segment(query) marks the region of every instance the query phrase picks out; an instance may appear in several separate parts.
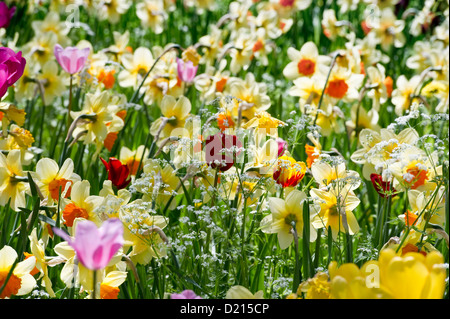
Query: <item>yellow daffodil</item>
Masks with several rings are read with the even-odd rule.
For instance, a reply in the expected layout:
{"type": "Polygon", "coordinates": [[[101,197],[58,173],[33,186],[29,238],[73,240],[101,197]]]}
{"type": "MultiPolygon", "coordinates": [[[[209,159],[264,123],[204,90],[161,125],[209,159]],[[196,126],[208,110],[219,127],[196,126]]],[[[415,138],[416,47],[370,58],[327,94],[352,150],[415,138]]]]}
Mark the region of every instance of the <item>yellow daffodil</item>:
{"type": "MultiPolygon", "coordinates": [[[[180,181],[176,174],[175,170],[169,165],[162,167],[158,161],[153,159],[146,159],[143,165],[143,173],[140,178],[136,179],[133,185],[139,193],[143,193],[143,200],[151,202],[155,200],[158,206],[165,206],[172,195],[177,195],[177,189],[180,181]]],[[[171,203],[170,209],[174,208],[176,204],[175,199],[171,203]]]]}
{"type": "Polygon", "coordinates": [[[359,225],[357,220],[352,211],[359,205],[360,200],[343,187],[341,191],[336,188],[332,188],[328,191],[320,189],[311,189],[310,194],[316,204],[320,206],[320,211],[316,211],[317,214],[313,221],[313,226],[318,229],[324,227],[327,231],[330,226],[331,228],[333,239],[336,240],[339,233],[342,232],[352,235],[359,231],[359,225]]]}
{"type": "Polygon", "coordinates": [[[71,111],[71,116],[74,120],[76,127],[72,132],[73,137],[84,141],[85,144],[90,144],[96,142],[103,142],[106,138],[108,132],[117,132],[123,127],[124,123],[122,119],[113,112],[112,106],[110,103],[110,96],[107,91],[97,92],[93,94],[88,93],[84,104],[82,110],[77,112],[71,111]]]}
{"type": "Polygon", "coordinates": [[[125,146],[122,147],[120,151],[119,159],[122,163],[123,164],[128,166],[130,173],[131,176],[135,176],[140,165],[142,159],[146,159],[148,156],[149,149],[145,149],[145,145],[141,145],[134,151],[131,150],[125,146]]]}
{"type": "Polygon", "coordinates": [[[356,163],[363,165],[363,175],[365,179],[370,180],[370,174],[376,173],[375,166],[380,165],[387,168],[387,162],[391,157],[392,152],[396,149],[405,145],[413,145],[417,142],[419,135],[415,129],[407,128],[397,134],[391,130],[387,129],[381,129],[379,133],[370,129],[362,129],[359,135],[359,142],[362,147],[354,152],[351,156],[351,160],[356,163]]]}
{"type": "Polygon", "coordinates": [[[163,216],[151,214],[150,204],[139,199],[121,207],[118,215],[124,224],[124,237],[125,241],[124,246],[125,251],[128,247],[132,247],[131,251],[128,255],[133,262],[146,265],[154,258],[158,258],[166,256],[165,240],[167,240],[162,230],[168,225],[168,218],[163,216]]]}
{"type": "Polygon", "coordinates": [[[32,255],[36,258],[36,267],[39,271],[43,280],[45,288],[51,298],[57,297],[56,296],[52,288],[52,283],[48,275],[48,269],[45,252],[45,246],[42,240],[39,240],[37,236],[37,230],[38,229],[34,228],[29,236],[32,255]]]}
{"type": "Polygon", "coordinates": [[[164,22],[167,14],[164,9],[164,0],[145,0],[136,5],[136,16],[140,19],[142,27],[149,28],[156,34],[159,34],[163,32],[164,28],[164,22]]]}
{"type": "Polygon", "coordinates": [[[140,84],[145,76],[153,65],[154,61],[152,53],[148,48],[143,47],[139,47],[132,53],[124,54],[121,61],[124,67],[124,69],[119,73],[118,77],[119,85],[123,87],[132,87],[136,89],[140,84]]]}
{"type": "Polygon", "coordinates": [[[21,154],[20,150],[10,150],[7,156],[0,152],[0,205],[5,206],[9,201],[9,205],[14,211],[18,211],[19,207],[26,207],[26,203],[25,194],[29,192],[29,188],[28,179],[22,168],[21,154]]]}
{"type": "Polygon", "coordinates": [[[389,298],[402,299],[439,299],[443,297],[445,286],[446,270],[444,266],[444,260],[442,255],[436,251],[429,253],[426,257],[419,253],[408,253],[402,257],[397,256],[393,250],[388,249],[380,252],[378,263],[380,275],[380,280],[381,288],[388,294],[389,298]]]}
{"type": "Polygon", "coordinates": [[[53,103],[56,98],[62,95],[66,88],[62,77],[59,73],[58,65],[55,61],[51,60],[45,63],[42,67],[42,72],[37,76],[37,80],[39,80],[42,84],[45,103],[48,105],[53,103]]]}
{"type": "MultiPolygon", "coordinates": [[[[278,238],[279,244],[281,249],[285,249],[288,248],[294,239],[294,232],[301,238],[303,235],[303,226],[304,222],[303,217],[303,207],[304,203],[307,199],[306,194],[300,191],[294,189],[287,195],[285,200],[279,198],[271,197],[268,199],[269,207],[271,214],[263,218],[261,222],[261,230],[266,233],[276,233],[278,238]],[[293,230],[295,226],[295,231],[293,230]]],[[[310,240],[311,242],[316,240],[317,234],[314,227],[310,227],[310,240]]],[[[316,207],[316,213],[310,213],[311,220],[306,222],[311,223],[319,209],[316,207]]]]}
{"type": "Polygon", "coordinates": [[[328,163],[324,161],[317,161],[311,165],[311,172],[313,177],[318,184],[320,189],[327,189],[327,187],[331,187],[335,188],[347,186],[349,190],[353,190],[359,187],[360,183],[359,174],[355,171],[346,169],[346,163],[341,163],[332,166],[328,163]]]}

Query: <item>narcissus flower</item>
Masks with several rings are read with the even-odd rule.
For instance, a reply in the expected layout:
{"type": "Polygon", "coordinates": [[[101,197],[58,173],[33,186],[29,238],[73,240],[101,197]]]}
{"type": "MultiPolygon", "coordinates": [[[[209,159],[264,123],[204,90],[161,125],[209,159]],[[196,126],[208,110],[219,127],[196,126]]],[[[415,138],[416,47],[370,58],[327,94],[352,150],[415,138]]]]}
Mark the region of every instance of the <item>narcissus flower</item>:
{"type": "Polygon", "coordinates": [[[53,159],[47,158],[41,158],[36,165],[36,172],[32,174],[33,177],[42,194],[47,200],[50,206],[54,201],[58,201],[60,193],[62,198],[68,198],[71,194],[71,188],[74,182],[81,180],[79,176],[73,172],[74,170],[74,165],[72,159],[67,158],[60,169],[58,165],[53,159]]]}
{"type": "Polygon", "coordinates": [[[127,165],[121,163],[121,161],[113,157],[109,158],[107,163],[101,156],[100,158],[105,167],[108,172],[108,180],[111,180],[113,185],[119,190],[124,188],[128,186],[131,181],[129,177],[130,173],[129,168],[127,165]]]}
{"type": "Polygon", "coordinates": [[[290,187],[295,187],[303,178],[306,172],[306,165],[304,162],[298,161],[291,157],[286,155],[279,157],[277,162],[274,168],[273,178],[277,184],[281,185],[283,188],[290,187]]]}
{"type": "Polygon", "coordinates": [[[100,228],[93,222],[85,220],[78,223],[75,232],[75,238],[72,238],[62,230],[58,228],[53,228],[54,233],[63,238],[75,251],[80,262],[87,268],[93,270],[97,270],[105,268],[116,253],[122,247],[124,242],[123,235],[123,224],[118,218],[105,220],[100,228]]]}
{"type": "Polygon", "coordinates": [[[26,207],[25,195],[29,190],[28,179],[23,171],[22,166],[21,154],[20,150],[11,150],[7,156],[0,152],[0,205],[4,206],[8,203],[13,210],[18,211],[19,207],[26,207]]]}
{"type": "Polygon", "coordinates": [[[359,205],[360,201],[357,197],[348,192],[350,191],[344,187],[342,191],[343,195],[334,188],[328,191],[320,189],[311,189],[310,193],[312,198],[320,206],[320,211],[315,211],[318,213],[315,217],[313,224],[316,229],[325,228],[327,231],[330,226],[331,228],[333,239],[336,240],[339,232],[344,232],[352,235],[359,231],[359,225],[357,220],[352,211],[359,205]]]}
{"type": "Polygon", "coordinates": [[[434,251],[429,253],[426,257],[419,253],[408,253],[401,257],[397,256],[394,250],[388,249],[380,252],[380,256],[377,264],[380,270],[380,280],[381,288],[388,294],[389,298],[402,299],[439,299],[443,297],[445,289],[446,270],[444,264],[444,259],[440,252],[434,251]]]}
{"type": "Polygon", "coordinates": [[[30,293],[36,284],[36,281],[30,273],[34,268],[36,263],[36,258],[33,256],[18,263],[15,267],[8,281],[6,281],[8,275],[15,261],[18,257],[17,252],[12,247],[5,245],[0,251],[0,288],[6,285],[0,295],[0,299],[9,298],[14,295],[19,296],[30,293]]]}
{"type": "Polygon", "coordinates": [[[310,77],[317,73],[326,73],[331,60],[330,56],[324,56],[320,55],[316,45],[312,42],[306,42],[299,51],[291,46],[287,51],[288,56],[292,62],[287,64],[283,71],[284,76],[288,79],[294,80],[300,77],[310,77]]]}
{"type": "MultiPolygon", "coordinates": [[[[307,199],[306,194],[300,191],[294,189],[287,195],[285,200],[274,197],[269,197],[269,208],[272,214],[267,216],[261,221],[261,230],[265,233],[276,233],[278,238],[279,244],[281,249],[285,249],[288,248],[294,239],[293,231],[294,227],[298,237],[303,238],[303,232],[304,222],[303,217],[303,207],[304,203],[307,199]]],[[[310,241],[316,241],[317,234],[314,228],[310,226],[310,241]]],[[[311,220],[305,221],[309,223],[314,218],[315,214],[310,214],[311,220]]]]}

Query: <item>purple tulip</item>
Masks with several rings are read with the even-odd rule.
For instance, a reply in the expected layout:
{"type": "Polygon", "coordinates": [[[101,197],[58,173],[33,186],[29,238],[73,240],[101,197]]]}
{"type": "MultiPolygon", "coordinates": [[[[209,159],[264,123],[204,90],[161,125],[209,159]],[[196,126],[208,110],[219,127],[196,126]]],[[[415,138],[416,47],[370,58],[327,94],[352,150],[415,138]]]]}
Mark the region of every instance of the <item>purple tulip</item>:
{"type": "Polygon", "coordinates": [[[179,294],[174,293],[172,294],[171,295],[171,299],[202,299],[201,297],[196,295],[192,290],[185,290],[179,294]]]}
{"type": "Polygon", "coordinates": [[[12,49],[5,47],[1,47],[0,50],[0,98],[4,96],[8,88],[14,84],[23,74],[25,68],[26,60],[22,56],[22,52],[15,53],[12,49]]]}
{"type": "Polygon", "coordinates": [[[0,2],[0,28],[6,28],[9,26],[10,22],[11,19],[16,11],[16,7],[14,6],[10,8],[9,9],[5,2],[0,2]]]}
{"type": "Polygon", "coordinates": [[[194,66],[192,61],[187,61],[186,63],[183,59],[177,58],[177,68],[178,76],[180,80],[187,83],[191,83],[195,77],[198,69],[198,66],[194,66]]]}
{"type": "Polygon", "coordinates": [[[75,250],[78,260],[87,268],[91,270],[97,270],[105,268],[116,253],[123,245],[124,241],[123,236],[123,225],[119,218],[112,218],[105,221],[99,229],[94,222],[86,220],[81,221],[76,225],[75,236],[76,237],[72,238],[62,230],[58,228],[53,228],[55,234],[56,234],[65,240],[75,250]]]}
{"type": "Polygon", "coordinates": [[[54,50],[54,54],[58,62],[64,70],[68,73],[72,75],[81,71],[87,60],[90,53],[90,48],[79,49],[76,47],[66,47],[65,49],[60,45],[56,43],[54,50]]]}
{"type": "Polygon", "coordinates": [[[287,148],[287,142],[281,138],[277,138],[276,141],[278,144],[278,157],[282,156],[287,148]]]}

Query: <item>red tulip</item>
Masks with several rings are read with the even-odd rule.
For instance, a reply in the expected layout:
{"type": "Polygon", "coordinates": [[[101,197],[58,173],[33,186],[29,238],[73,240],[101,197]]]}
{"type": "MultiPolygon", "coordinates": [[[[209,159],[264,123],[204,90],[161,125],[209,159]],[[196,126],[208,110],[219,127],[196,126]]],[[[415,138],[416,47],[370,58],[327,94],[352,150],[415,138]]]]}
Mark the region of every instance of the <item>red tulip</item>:
{"type": "Polygon", "coordinates": [[[390,181],[386,182],[382,180],[382,176],[377,174],[371,174],[370,177],[373,185],[378,194],[383,198],[387,196],[387,197],[392,196],[392,197],[396,195],[396,191],[392,186],[391,188],[390,181]]]}
{"type": "Polygon", "coordinates": [[[232,167],[234,163],[234,156],[240,152],[239,151],[234,154],[233,147],[239,148],[242,147],[242,144],[235,135],[227,135],[221,132],[214,135],[208,137],[205,142],[205,155],[206,161],[209,166],[214,169],[218,169],[223,172],[226,171],[232,167]]]}
{"type": "Polygon", "coordinates": [[[111,157],[107,163],[103,158],[100,158],[106,168],[108,172],[108,180],[111,180],[113,185],[118,189],[122,189],[128,186],[131,180],[127,177],[129,177],[129,170],[128,166],[121,163],[118,159],[111,157]]]}

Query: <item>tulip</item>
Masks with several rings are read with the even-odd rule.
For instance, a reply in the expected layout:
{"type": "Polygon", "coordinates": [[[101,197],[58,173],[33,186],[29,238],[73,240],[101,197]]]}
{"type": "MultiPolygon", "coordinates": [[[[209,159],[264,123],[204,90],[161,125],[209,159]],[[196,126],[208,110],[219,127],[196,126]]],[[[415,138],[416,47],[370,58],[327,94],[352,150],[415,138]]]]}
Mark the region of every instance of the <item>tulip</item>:
{"type": "Polygon", "coordinates": [[[0,2],[0,28],[7,28],[9,25],[12,17],[16,11],[16,7],[14,6],[10,8],[9,9],[5,2],[0,2]]]}
{"type": "Polygon", "coordinates": [[[11,86],[23,75],[25,67],[26,61],[22,56],[22,52],[15,53],[12,49],[5,47],[1,47],[0,50],[0,98],[6,94],[7,89],[11,86]]]}
{"type": "Polygon", "coordinates": [[[238,148],[242,147],[242,143],[239,141],[235,135],[227,135],[223,133],[218,133],[208,137],[205,142],[205,153],[206,161],[209,166],[214,169],[218,169],[223,172],[228,170],[233,166],[235,153],[238,155],[239,151],[235,152],[231,149],[234,147],[238,148]]]}
{"type": "Polygon", "coordinates": [[[278,145],[278,157],[282,156],[287,148],[287,142],[281,138],[277,138],[276,141],[278,145]]]}
{"type": "Polygon", "coordinates": [[[107,163],[103,158],[100,158],[102,162],[106,168],[108,172],[108,180],[111,180],[113,185],[117,187],[117,189],[122,189],[128,186],[131,180],[129,177],[129,169],[127,165],[122,164],[122,162],[115,158],[111,157],[107,163]]]}
{"type": "Polygon", "coordinates": [[[294,187],[298,185],[298,184],[303,178],[306,172],[306,163],[299,161],[297,162],[294,158],[287,156],[281,156],[278,160],[276,164],[274,173],[273,178],[277,184],[281,184],[283,188],[290,187],[294,187]]]}
{"type": "Polygon", "coordinates": [[[390,182],[386,182],[382,180],[382,176],[377,174],[371,174],[370,176],[372,184],[379,195],[384,198],[385,197],[395,196],[396,195],[396,191],[392,186],[391,188],[390,182]]]}
{"type": "Polygon", "coordinates": [[[105,268],[117,252],[123,245],[124,241],[123,236],[123,225],[119,218],[112,218],[105,221],[99,229],[94,222],[86,220],[81,221],[76,224],[75,237],[71,237],[61,229],[54,227],[53,229],[54,233],[64,239],[75,251],[78,259],[83,266],[91,270],[99,270],[105,268]]]}
{"type": "Polygon", "coordinates": [[[197,72],[198,66],[194,66],[193,62],[189,61],[185,62],[184,60],[177,58],[177,68],[178,76],[180,80],[187,83],[191,83],[193,80],[197,72]]]}
{"type": "Polygon", "coordinates": [[[68,73],[72,75],[81,71],[86,62],[90,52],[90,48],[79,49],[75,47],[70,47],[62,48],[60,44],[56,44],[54,50],[54,54],[58,62],[64,70],[68,73]]]}
{"type": "Polygon", "coordinates": [[[202,299],[201,297],[196,295],[192,290],[185,290],[179,294],[174,293],[172,294],[171,295],[171,299],[202,299]]]}

